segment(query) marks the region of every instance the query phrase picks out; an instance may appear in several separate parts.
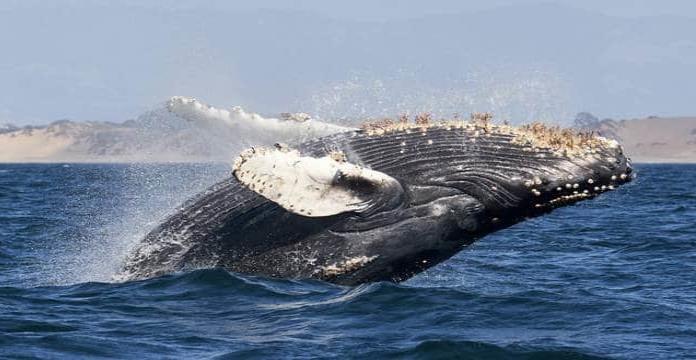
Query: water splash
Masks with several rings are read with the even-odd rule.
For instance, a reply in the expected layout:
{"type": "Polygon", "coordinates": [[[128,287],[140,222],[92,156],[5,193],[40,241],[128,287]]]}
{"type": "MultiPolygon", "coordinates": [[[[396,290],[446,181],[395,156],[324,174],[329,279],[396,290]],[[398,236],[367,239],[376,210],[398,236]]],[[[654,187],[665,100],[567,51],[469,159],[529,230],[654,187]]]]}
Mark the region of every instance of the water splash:
{"type": "Polygon", "coordinates": [[[67,230],[57,234],[54,242],[46,244],[49,257],[41,260],[41,266],[28,282],[33,285],[60,285],[87,282],[111,282],[133,247],[166,216],[177,210],[183,202],[229,174],[229,167],[224,164],[127,164],[77,165],[65,170],[65,177],[74,177],[83,184],[81,193],[65,195],[64,213],[71,218],[71,223],[65,225],[67,230]]]}

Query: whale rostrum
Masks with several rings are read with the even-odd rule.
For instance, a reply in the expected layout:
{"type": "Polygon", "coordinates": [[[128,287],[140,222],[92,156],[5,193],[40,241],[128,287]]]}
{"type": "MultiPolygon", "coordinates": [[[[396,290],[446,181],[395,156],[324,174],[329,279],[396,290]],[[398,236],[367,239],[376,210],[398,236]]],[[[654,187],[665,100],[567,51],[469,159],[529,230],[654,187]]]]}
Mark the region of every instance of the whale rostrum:
{"type": "Polygon", "coordinates": [[[349,285],[373,281],[402,281],[449,258],[473,242],[492,232],[561,207],[594,197],[630,181],[634,176],[630,162],[617,142],[596,135],[537,124],[524,126],[494,125],[484,116],[472,120],[435,122],[421,117],[416,122],[385,120],[366,124],[361,128],[312,139],[299,144],[256,147],[243,151],[234,162],[232,175],[191,200],[148,234],[128,258],[119,276],[123,279],[135,279],[204,267],[222,267],[235,272],[282,278],[312,278],[349,285]]]}

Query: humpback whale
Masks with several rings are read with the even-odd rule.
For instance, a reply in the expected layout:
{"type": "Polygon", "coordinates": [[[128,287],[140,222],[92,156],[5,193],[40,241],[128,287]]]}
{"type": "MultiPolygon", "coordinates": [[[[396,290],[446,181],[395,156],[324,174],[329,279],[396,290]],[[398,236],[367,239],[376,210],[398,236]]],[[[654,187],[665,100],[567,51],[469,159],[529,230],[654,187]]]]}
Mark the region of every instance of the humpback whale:
{"type": "Polygon", "coordinates": [[[591,133],[583,133],[537,123],[520,127],[490,123],[488,116],[473,116],[471,120],[434,122],[427,116],[419,116],[414,123],[406,119],[377,121],[356,129],[345,129],[293,145],[278,144],[251,148],[242,152],[235,161],[231,175],[187,202],[148,234],[128,257],[120,274],[121,279],[137,279],[203,267],[220,267],[239,273],[282,278],[311,278],[346,285],[377,281],[402,281],[453,256],[468,245],[488,234],[555,209],[595,197],[630,181],[634,176],[630,161],[617,142],[591,133]]]}

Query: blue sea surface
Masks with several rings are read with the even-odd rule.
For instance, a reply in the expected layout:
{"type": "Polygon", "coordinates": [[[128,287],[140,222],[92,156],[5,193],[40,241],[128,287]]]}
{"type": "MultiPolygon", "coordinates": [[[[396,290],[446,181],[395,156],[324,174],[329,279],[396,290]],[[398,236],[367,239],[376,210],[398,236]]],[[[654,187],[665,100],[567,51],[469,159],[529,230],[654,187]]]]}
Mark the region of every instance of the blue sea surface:
{"type": "Polygon", "coordinates": [[[592,200],[554,211],[483,238],[448,261],[402,284],[382,283],[343,287],[316,281],[281,280],[239,275],[218,269],[200,270],[133,282],[116,282],[111,279],[131,247],[150,229],[184,200],[230,172],[225,165],[122,165],[54,164],[50,165],[0,165],[0,358],[361,358],[580,359],[609,358],[636,359],[696,359],[696,165],[636,165],[638,178],[631,184],[592,200]]]}

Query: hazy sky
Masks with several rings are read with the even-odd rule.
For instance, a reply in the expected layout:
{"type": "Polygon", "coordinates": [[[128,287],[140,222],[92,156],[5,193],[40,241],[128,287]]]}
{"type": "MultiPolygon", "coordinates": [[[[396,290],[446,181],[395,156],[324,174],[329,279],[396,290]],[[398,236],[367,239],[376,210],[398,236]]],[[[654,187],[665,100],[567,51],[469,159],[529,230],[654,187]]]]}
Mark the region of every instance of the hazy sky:
{"type": "Polygon", "coordinates": [[[258,112],[305,111],[325,116],[370,116],[422,110],[446,113],[490,110],[511,119],[567,119],[579,111],[590,111],[599,116],[624,118],[652,115],[696,115],[693,85],[696,81],[696,1],[454,1],[256,1],[250,2],[210,1],[126,1],[0,1],[0,123],[37,124],[61,119],[122,121],[135,116],[174,95],[193,96],[220,106],[241,105],[258,112]]]}

